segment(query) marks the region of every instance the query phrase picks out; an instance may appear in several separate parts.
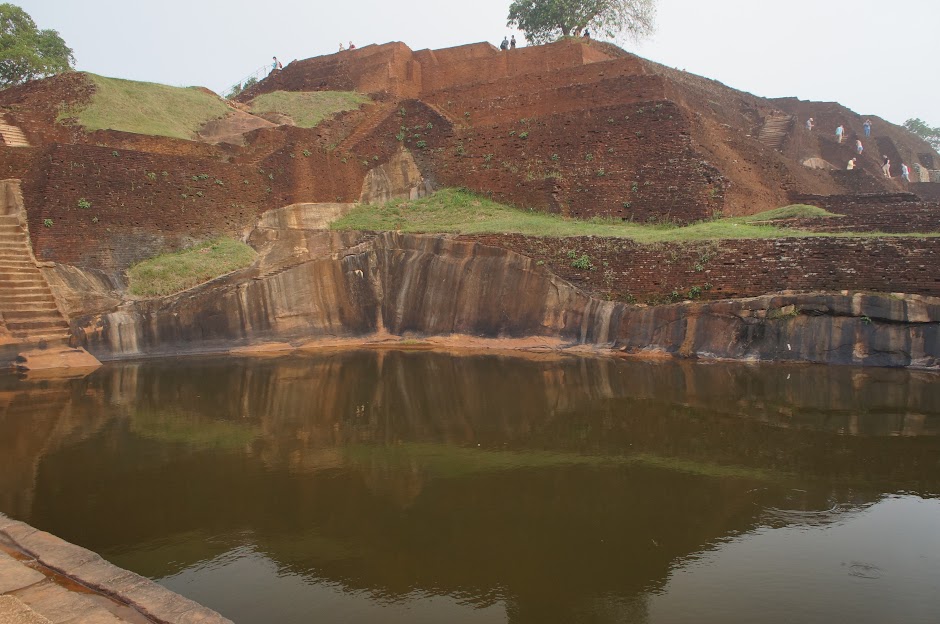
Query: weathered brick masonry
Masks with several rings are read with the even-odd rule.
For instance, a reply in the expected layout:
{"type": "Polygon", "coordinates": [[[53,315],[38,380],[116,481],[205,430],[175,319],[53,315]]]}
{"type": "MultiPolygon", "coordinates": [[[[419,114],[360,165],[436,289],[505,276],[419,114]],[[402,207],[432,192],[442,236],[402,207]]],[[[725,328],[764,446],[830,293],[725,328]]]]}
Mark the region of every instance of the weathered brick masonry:
{"type": "Polygon", "coordinates": [[[842,216],[837,218],[819,219],[795,219],[788,222],[790,226],[808,230],[834,232],[839,231],[882,232],[891,233],[936,232],[940,231],[940,202],[922,202],[920,197],[912,193],[895,193],[889,194],[834,195],[828,196],[791,194],[792,202],[817,206],[842,216]]]}
{"type": "Polygon", "coordinates": [[[727,240],[698,243],[669,243],[642,245],[623,239],[588,237],[560,239],[508,235],[465,235],[458,238],[512,250],[546,264],[552,271],[598,296],[615,300],[659,303],[683,299],[718,299],[748,297],[785,290],[900,292],[940,297],[940,239],[848,238],[794,238],[751,240],[727,240]],[[578,269],[572,265],[585,254],[593,269],[578,269]]]}
{"type": "Polygon", "coordinates": [[[106,270],[123,269],[134,262],[211,236],[238,234],[262,211],[270,206],[267,196],[270,182],[256,166],[227,164],[219,160],[121,150],[105,147],[54,144],[42,150],[36,170],[24,178],[23,192],[28,211],[30,232],[36,258],[106,270]]]}

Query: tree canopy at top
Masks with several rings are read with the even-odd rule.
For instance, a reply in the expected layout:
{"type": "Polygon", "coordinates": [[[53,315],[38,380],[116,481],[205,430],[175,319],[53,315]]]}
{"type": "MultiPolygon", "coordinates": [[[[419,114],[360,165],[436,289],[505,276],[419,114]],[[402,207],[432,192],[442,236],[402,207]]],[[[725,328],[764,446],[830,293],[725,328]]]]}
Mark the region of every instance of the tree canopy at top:
{"type": "Polygon", "coordinates": [[[940,127],[931,127],[925,122],[919,118],[912,118],[905,121],[903,125],[910,131],[928,142],[936,151],[940,152],[940,127]]]}
{"type": "Polygon", "coordinates": [[[537,44],[551,42],[563,36],[580,36],[587,28],[613,38],[625,34],[635,40],[650,35],[654,30],[655,8],[656,0],[514,0],[510,7],[507,25],[520,29],[529,41],[537,44]]]}
{"type": "Polygon", "coordinates": [[[0,89],[26,82],[32,79],[51,75],[72,69],[74,62],[73,52],[54,29],[39,30],[32,18],[21,7],[4,2],[0,7],[0,89]]]}

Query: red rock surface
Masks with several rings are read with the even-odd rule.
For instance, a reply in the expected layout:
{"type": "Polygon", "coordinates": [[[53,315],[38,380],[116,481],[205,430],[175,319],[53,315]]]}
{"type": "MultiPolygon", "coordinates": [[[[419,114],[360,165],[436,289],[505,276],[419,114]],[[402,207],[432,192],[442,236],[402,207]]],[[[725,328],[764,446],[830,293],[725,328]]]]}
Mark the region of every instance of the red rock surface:
{"type": "MultiPolygon", "coordinates": [[[[902,184],[877,176],[875,153],[885,150],[912,163],[939,160],[918,138],[875,117],[875,135],[858,172],[810,170],[799,163],[808,156],[832,160],[839,167],[853,147],[830,140],[828,126],[844,123],[852,140],[864,118],[836,104],[764,99],[730,89],[714,81],[661,66],[602,43],[565,42],[501,52],[486,43],[417,52],[400,43],[390,43],[294,62],[240,96],[243,100],[273,90],[356,90],[369,94],[375,102],[308,130],[287,126],[249,131],[242,148],[103,130],[88,134],[55,122],[61,107],[85,102],[93,89],[81,74],[68,74],[0,92],[0,110],[8,122],[21,126],[34,148],[0,147],[0,177],[21,178],[36,257],[117,274],[137,260],[219,234],[244,234],[264,211],[295,203],[356,201],[368,170],[387,164],[403,145],[413,154],[424,178],[433,186],[463,186],[517,206],[574,216],[686,222],[723,214],[747,214],[789,203],[793,194],[818,196],[899,192],[902,184]],[[777,151],[757,140],[766,120],[783,115],[794,118],[777,151]],[[809,134],[801,124],[806,116],[815,115],[818,129],[809,134]],[[78,208],[82,198],[93,207],[78,208]]],[[[921,208],[927,231],[936,204],[921,208]]]]}

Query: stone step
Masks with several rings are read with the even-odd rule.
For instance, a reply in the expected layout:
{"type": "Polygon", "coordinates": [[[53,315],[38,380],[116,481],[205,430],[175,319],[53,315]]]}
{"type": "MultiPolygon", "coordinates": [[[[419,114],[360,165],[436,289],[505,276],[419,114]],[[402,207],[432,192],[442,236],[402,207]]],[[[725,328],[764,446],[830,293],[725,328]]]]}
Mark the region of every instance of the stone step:
{"type": "Polygon", "coordinates": [[[8,215],[0,215],[0,224],[9,224],[7,223],[17,224],[19,223],[19,219],[17,215],[8,215]]]}
{"type": "Polygon", "coordinates": [[[46,292],[42,293],[37,293],[14,298],[13,297],[0,299],[0,311],[11,310],[18,306],[29,305],[34,306],[40,304],[44,305],[51,302],[54,303],[55,299],[51,292],[46,292]]]}
{"type": "Polygon", "coordinates": [[[26,275],[27,276],[34,277],[41,276],[41,271],[34,263],[28,262],[28,258],[19,258],[17,259],[0,259],[0,261],[13,262],[17,260],[20,262],[26,262],[25,266],[10,268],[0,269],[0,283],[7,278],[13,278],[26,275]]]}
{"type": "Polygon", "coordinates": [[[11,147],[28,147],[29,145],[27,138],[20,128],[7,124],[0,124],[0,136],[2,136],[4,144],[11,147]]]}
{"type": "Polygon", "coordinates": [[[13,337],[23,342],[33,344],[45,343],[49,345],[67,345],[71,339],[71,334],[67,332],[10,332],[13,337]]]}
{"type": "Polygon", "coordinates": [[[0,303],[0,310],[4,315],[5,318],[9,318],[9,315],[19,312],[39,312],[46,313],[59,311],[52,297],[48,298],[34,301],[0,303]]]}
{"type": "Polygon", "coordinates": [[[25,295],[39,293],[52,293],[47,283],[43,282],[39,285],[32,285],[21,283],[6,283],[3,288],[0,288],[0,298],[6,296],[25,295]]]}
{"type": "Polygon", "coordinates": [[[25,321],[46,321],[63,320],[57,309],[53,303],[51,308],[41,309],[13,310],[4,310],[3,314],[4,319],[7,323],[25,321]]]}
{"type": "Polygon", "coordinates": [[[25,333],[38,333],[34,330],[41,330],[45,333],[52,333],[58,330],[67,330],[69,326],[67,322],[60,317],[56,318],[48,318],[28,320],[12,320],[6,321],[7,329],[14,335],[25,333]]]}
{"type": "Polygon", "coordinates": [[[7,283],[0,291],[0,301],[7,299],[14,299],[32,295],[41,294],[51,295],[52,292],[47,283],[44,282],[40,284],[7,283]]]}
{"type": "Polygon", "coordinates": [[[10,277],[14,277],[18,275],[29,275],[36,276],[41,275],[40,269],[30,262],[28,262],[28,257],[25,258],[21,257],[20,258],[0,259],[0,261],[5,261],[10,262],[12,261],[27,262],[27,266],[23,268],[11,268],[0,270],[0,280],[2,280],[9,276],[10,277]]]}
{"type": "Polygon", "coordinates": [[[23,275],[21,272],[14,275],[0,275],[0,289],[5,290],[8,288],[21,288],[25,286],[30,286],[37,287],[46,285],[46,283],[42,278],[41,273],[30,275],[23,275]]]}

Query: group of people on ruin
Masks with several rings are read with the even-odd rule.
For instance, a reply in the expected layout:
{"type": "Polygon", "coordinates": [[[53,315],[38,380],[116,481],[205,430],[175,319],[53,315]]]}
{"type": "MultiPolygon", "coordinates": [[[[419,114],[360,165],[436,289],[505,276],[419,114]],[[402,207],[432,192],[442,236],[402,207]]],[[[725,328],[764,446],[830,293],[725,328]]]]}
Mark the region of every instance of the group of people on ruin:
{"type": "Polygon", "coordinates": [[[511,38],[504,37],[499,47],[503,51],[511,49],[515,49],[517,45],[516,39],[514,35],[512,35],[511,38]]]}
{"type": "MultiPolygon", "coordinates": [[[[277,72],[283,69],[283,64],[274,55],[271,69],[271,73],[277,72]]],[[[356,49],[355,44],[350,40],[348,43],[348,48],[344,46],[342,42],[339,43],[339,51],[352,50],[356,49]]]]}
{"type": "MultiPolygon", "coordinates": [[[[891,161],[887,155],[882,155],[882,173],[884,177],[891,178],[891,161]]],[[[846,135],[846,131],[844,125],[840,123],[835,130],[835,135],[837,143],[841,144],[846,135]]],[[[910,182],[910,171],[908,166],[902,162],[901,165],[901,177],[905,182],[910,182]]],[[[871,137],[872,127],[872,123],[870,119],[866,119],[863,124],[863,131],[866,138],[871,137]]],[[[861,138],[856,138],[856,152],[859,157],[863,154],[865,148],[861,138]]],[[[847,163],[846,169],[851,171],[858,168],[858,157],[853,157],[847,163]]],[[[813,117],[809,117],[805,122],[805,126],[808,131],[812,131],[815,126],[815,121],[813,117]]]]}

